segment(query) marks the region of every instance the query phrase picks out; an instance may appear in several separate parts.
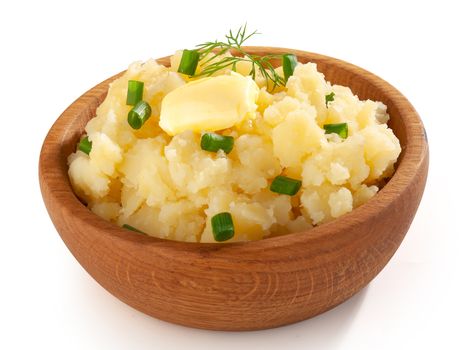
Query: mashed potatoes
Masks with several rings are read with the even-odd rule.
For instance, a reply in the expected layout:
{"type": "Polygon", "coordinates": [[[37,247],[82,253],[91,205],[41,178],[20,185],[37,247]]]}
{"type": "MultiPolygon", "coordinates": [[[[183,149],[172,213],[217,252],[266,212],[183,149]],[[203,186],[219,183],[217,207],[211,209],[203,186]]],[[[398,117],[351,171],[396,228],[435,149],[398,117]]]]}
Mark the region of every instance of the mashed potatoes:
{"type": "MultiPolygon", "coordinates": [[[[329,84],[313,63],[298,64],[285,87],[271,93],[267,91],[264,80],[258,75],[254,81],[225,70],[219,76],[222,81],[232,81],[238,88],[223,102],[210,96],[208,104],[199,105],[196,101],[208,91],[230,95],[227,85],[222,90],[210,80],[211,90],[192,91],[190,84],[199,84],[176,72],[180,57],[178,52],[172,58],[172,68],[167,68],[151,60],[132,64],[124,75],[111,84],[107,97],[97,110],[96,117],[89,121],[85,130],[93,146],[89,155],[79,150],[69,156],[69,175],[76,194],[85,201],[93,212],[107,220],[132,226],[152,236],[188,242],[214,242],[210,218],[221,212],[231,212],[236,233],[230,241],[246,241],[308,229],[339,217],[364,203],[377,193],[382,180],[392,175],[394,165],[401,151],[400,143],[386,123],[389,119],[384,103],[367,100],[362,102],[348,88],[329,84]],[[201,133],[208,130],[215,113],[207,115],[208,106],[230,104],[226,120],[216,114],[217,133],[234,137],[234,147],[230,153],[205,151],[200,147],[201,133]],[[131,107],[126,105],[128,80],[144,81],[144,99],[152,108],[151,118],[139,129],[133,130],[126,120],[131,107]],[[303,181],[301,189],[294,197],[269,191],[270,183],[279,174],[303,181]],[[334,133],[326,135],[323,125],[344,122],[348,123],[348,137],[344,139],[334,133]],[[189,106],[179,106],[175,97],[192,95],[189,106]],[[206,115],[205,121],[192,123],[192,119],[206,115]],[[334,100],[326,104],[326,96],[334,92],[334,100]],[[161,123],[162,101],[166,99],[161,123]],[[187,95],[179,94],[184,90],[188,91],[187,95]]],[[[249,71],[245,65],[238,65],[236,70],[244,76],[249,71]]]]}

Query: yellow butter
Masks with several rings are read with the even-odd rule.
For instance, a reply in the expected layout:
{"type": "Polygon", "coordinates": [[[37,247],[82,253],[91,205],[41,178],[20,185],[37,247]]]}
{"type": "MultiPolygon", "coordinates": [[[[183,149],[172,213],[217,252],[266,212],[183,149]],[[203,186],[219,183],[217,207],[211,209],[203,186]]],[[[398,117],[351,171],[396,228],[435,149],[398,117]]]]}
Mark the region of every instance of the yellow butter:
{"type": "Polygon", "coordinates": [[[159,126],[167,133],[172,136],[190,130],[195,132],[220,130],[232,127],[240,123],[247,118],[254,119],[257,107],[256,103],[259,92],[259,88],[252,78],[236,74],[208,77],[193,81],[179,87],[166,95],[162,102],[159,126]]]}

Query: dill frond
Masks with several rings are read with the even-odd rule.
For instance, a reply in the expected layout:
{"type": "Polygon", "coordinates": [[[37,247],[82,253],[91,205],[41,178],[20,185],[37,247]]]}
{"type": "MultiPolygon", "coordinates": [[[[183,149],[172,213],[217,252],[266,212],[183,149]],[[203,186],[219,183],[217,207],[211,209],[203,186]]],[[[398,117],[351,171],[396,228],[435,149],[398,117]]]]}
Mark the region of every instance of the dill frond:
{"type": "Polygon", "coordinates": [[[230,30],[225,36],[225,41],[210,41],[197,45],[195,49],[200,53],[200,60],[204,60],[199,64],[202,68],[201,72],[195,75],[197,77],[206,76],[210,76],[219,71],[229,67],[234,71],[238,62],[243,61],[251,63],[251,68],[248,74],[254,79],[258,72],[266,79],[268,86],[271,82],[273,88],[285,85],[285,79],[277,73],[270,60],[281,59],[283,55],[268,55],[262,56],[249,54],[242,49],[243,44],[252,37],[259,34],[256,30],[247,34],[247,25],[245,24],[238,29],[235,33],[230,30]],[[235,56],[229,56],[221,57],[225,54],[230,51],[234,52],[235,56]]]}

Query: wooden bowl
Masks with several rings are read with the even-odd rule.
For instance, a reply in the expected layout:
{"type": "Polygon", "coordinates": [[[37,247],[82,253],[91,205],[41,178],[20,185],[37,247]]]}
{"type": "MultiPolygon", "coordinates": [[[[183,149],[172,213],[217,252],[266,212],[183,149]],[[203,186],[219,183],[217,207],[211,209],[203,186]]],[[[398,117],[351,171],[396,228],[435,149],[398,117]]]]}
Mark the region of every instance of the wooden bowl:
{"type": "MultiPolygon", "coordinates": [[[[383,101],[387,105],[391,119],[389,124],[399,139],[403,150],[394,175],[382,190],[364,205],[333,221],[308,231],[246,243],[218,244],[187,243],[164,240],[135,234],[100,218],[85,207],[74,194],[67,175],[67,157],[74,150],[88,120],[95,115],[96,108],[105,99],[109,83],[121,74],[110,78],[88,91],[69,106],[53,125],[44,142],[40,156],[39,173],[42,195],[52,221],[70,251],[91,276],[112,294],[132,307],[162,320],[193,327],[217,330],[252,330],[276,327],[309,318],[330,309],[348,299],[365,286],[380,272],[398,248],[408,229],[418,207],[426,181],[428,166],[428,146],[422,122],[413,107],[399,91],[375,75],[351,64],[322,55],[295,50],[263,47],[247,47],[250,53],[258,54],[294,52],[301,62],[314,61],[329,81],[350,87],[360,98],[383,101]]],[[[168,57],[158,61],[169,66],[168,57]]]]}

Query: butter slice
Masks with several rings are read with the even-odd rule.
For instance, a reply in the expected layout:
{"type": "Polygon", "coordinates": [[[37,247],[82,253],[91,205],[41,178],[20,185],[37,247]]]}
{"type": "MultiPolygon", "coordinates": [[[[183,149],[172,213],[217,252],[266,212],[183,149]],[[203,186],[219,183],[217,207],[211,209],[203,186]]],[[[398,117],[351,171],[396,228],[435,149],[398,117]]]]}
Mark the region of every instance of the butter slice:
{"type": "Polygon", "coordinates": [[[229,128],[240,123],[246,119],[255,119],[256,103],[259,91],[258,86],[250,76],[244,76],[237,74],[232,74],[198,79],[181,86],[167,94],[162,101],[159,126],[167,133],[172,136],[190,130],[195,132],[220,130],[229,128]]]}

